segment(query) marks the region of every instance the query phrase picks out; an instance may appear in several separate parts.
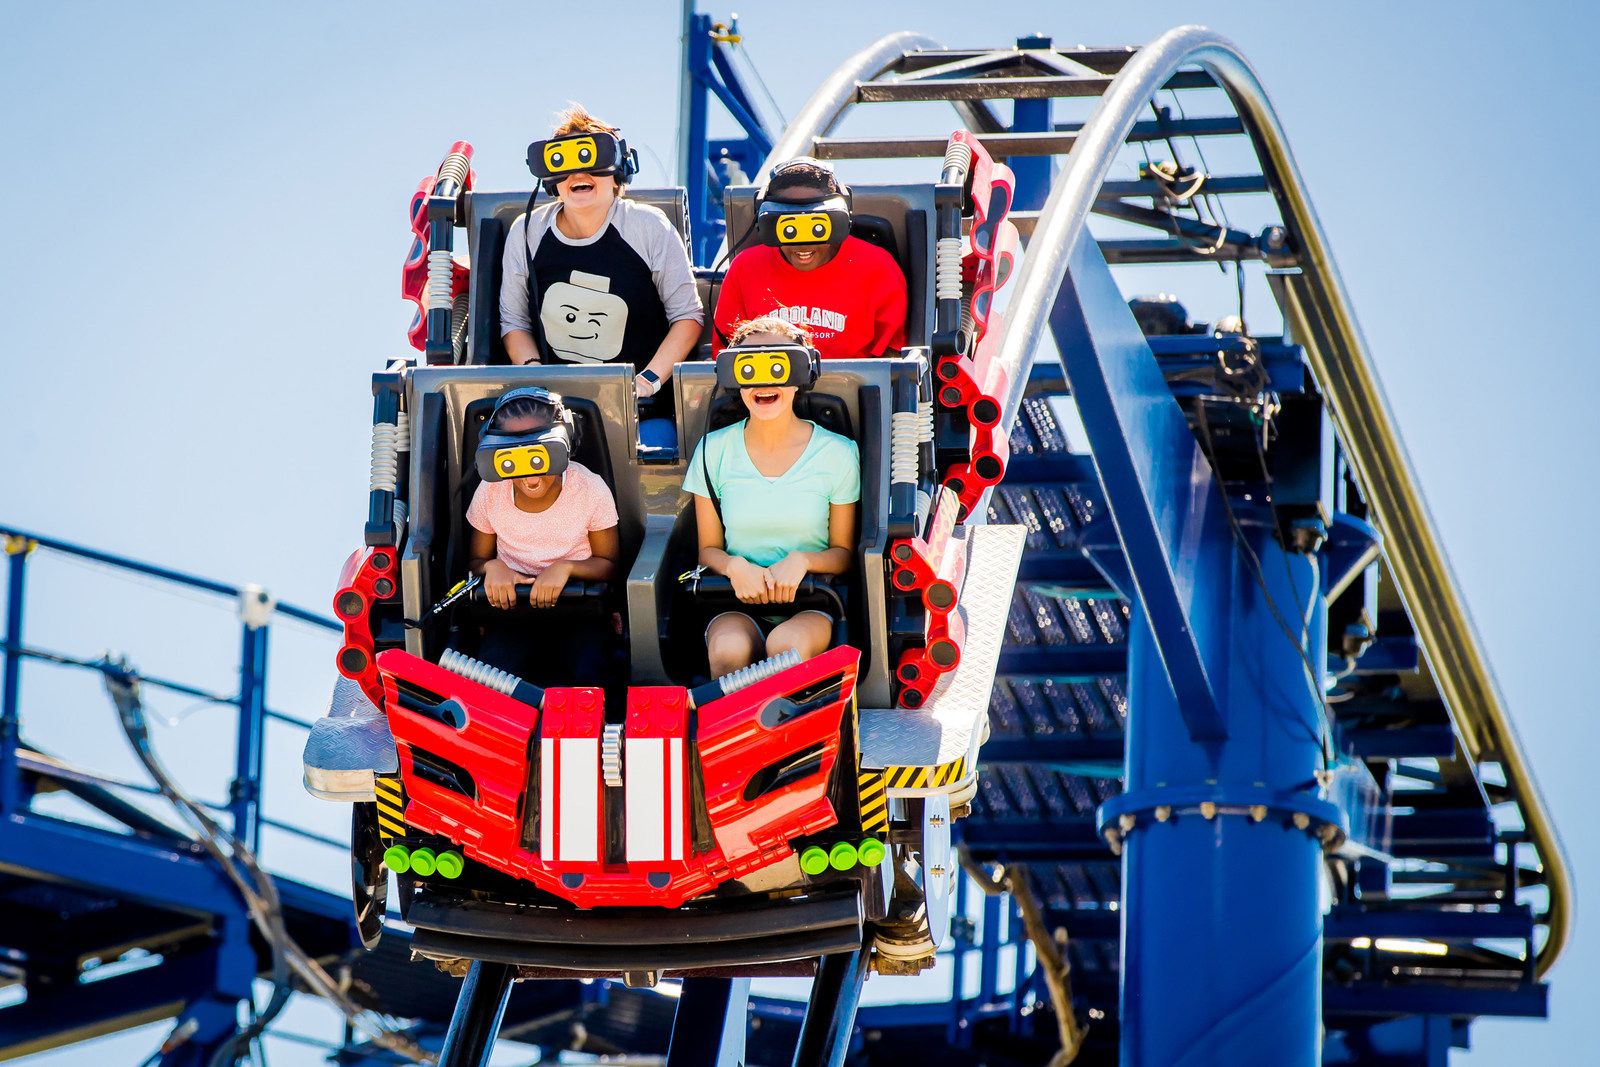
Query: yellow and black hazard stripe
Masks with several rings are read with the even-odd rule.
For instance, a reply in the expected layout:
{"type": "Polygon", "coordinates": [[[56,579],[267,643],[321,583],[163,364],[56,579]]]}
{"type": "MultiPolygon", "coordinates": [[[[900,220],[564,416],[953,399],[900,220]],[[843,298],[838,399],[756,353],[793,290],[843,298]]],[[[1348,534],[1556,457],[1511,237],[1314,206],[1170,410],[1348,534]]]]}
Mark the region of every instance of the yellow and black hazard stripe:
{"type": "Polygon", "coordinates": [[[965,776],[965,757],[947,763],[934,766],[890,766],[883,773],[887,787],[901,789],[921,789],[938,788],[956,783],[965,776]]]}
{"type": "Polygon", "coordinates": [[[888,813],[885,789],[885,775],[879,771],[861,770],[858,774],[858,785],[859,807],[862,829],[868,833],[886,833],[888,828],[888,813]]]}
{"type": "Polygon", "coordinates": [[[400,777],[380,776],[375,779],[379,836],[386,841],[404,837],[406,833],[404,814],[405,799],[400,777]]]}

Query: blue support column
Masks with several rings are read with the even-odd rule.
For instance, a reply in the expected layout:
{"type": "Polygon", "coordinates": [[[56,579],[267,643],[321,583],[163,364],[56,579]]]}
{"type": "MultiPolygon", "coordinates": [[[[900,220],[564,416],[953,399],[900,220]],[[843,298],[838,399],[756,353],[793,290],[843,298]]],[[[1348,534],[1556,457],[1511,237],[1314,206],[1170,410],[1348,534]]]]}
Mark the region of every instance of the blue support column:
{"type": "Polygon", "coordinates": [[[990,893],[985,895],[982,922],[982,938],[980,964],[980,982],[978,1008],[983,1008],[997,1000],[999,984],[999,955],[1002,942],[1001,926],[1002,900],[999,895],[990,893]]]}
{"type": "Polygon", "coordinates": [[[230,808],[234,834],[254,852],[260,847],[259,797],[264,751],[263,744],[267,643],[268,628],[264,625],[256,626],[247,621],[242,627],[240,666],[239,713],[235,776],[230,788],[230,808]]]}
{"type": "Polygon", "coordinates": [[[709,16],[694,13],[692,0],[685,5],[680,129],[683,139],[683,153],[680,162],[681,179],[685,186],[693,246],[690,250],[696,263],[705,263],[710,253],[702,247],[710,237],[709,185],[707,177],[708,104],[706,83],[711,72],[711,20],[709,16]]]}
{"type": "MultiPolygon", "coordinates": [[[[1053,159],[1047,156],[1017,156],[1007,161],[1015,177],[1013,208],[1021,210],[1036,210],[1042,207],[1049,193],[1055,167],[1053,159]]],[[[1017,100],[1013,102],[1013,116],[1011,132],[1046,132],[1052,128],[1052,100],[1048,98],[1017,100]]],[[[1029,36],[1016,39],[1018,49],[1050,49],[1053,39],[1044,36],[1029,36]]]]}
{"type": "Polygon", "coordinates": [[[21,648],[25,600],[26,566],[32,543],[19,538],[7,537],[5,547],[7,558],[7,591],[3,674],[0,678],[0,816],[19,810],[24,802],[17,760],[17,751],[20,728],[20,678],[22,662],[21,648]]]}
{"type": "Polygon", "coordinates": [[[1129,628],[1126,793],[1102,806],[1099,825],[1123,855],[1121,1062],[1129,1067],[1221,1066],[1312,1067],[1318,1062],[1321,986],[1320,835],[1340,827],[1339,809],[1317,795],[1324,760],[1320,683],[1325,661],[1326,605],[1312,558],[1281,547],[1275,517],[1257,502],[1232,504],[1241,526],[1235,534],[1228,503],[1092,238],[1072,250],[1069,273],[1049,319],[1067,380],[1081,415],[1137,595],[1129,628]]]}
{"type": "MultiPolygon", "coordinates": [[[[1314,832],[1337,813],[1316,795],[1315,773],[1322,764],[1318,716],[1301,656],[1270,614],[1268,596],[1289,619],[1316,581],[1307,557],[1285,553],[1268,527],[1249,529],[1268,589],[1264,592],[1243,562],[1218,577],[1211,594],[1234,603],[1233,669],[1225,707],[1228,740],[1195,741],[1179,708],[1147,625],[1135,614],[1130,636],[1127,793],[1102,813],[1123,841],[1122,1063],[1129,1065],[1210,1064],[1310,1067],[1318,1062],[1321,974],[1320,844],[1314,832]]],[[[1325,611],[1319,596],[1309,629],[1311,650],[1323,648],[1325,611]]],[[[1322,656],[1311,656],[1320,676],[1322,656]]]]}

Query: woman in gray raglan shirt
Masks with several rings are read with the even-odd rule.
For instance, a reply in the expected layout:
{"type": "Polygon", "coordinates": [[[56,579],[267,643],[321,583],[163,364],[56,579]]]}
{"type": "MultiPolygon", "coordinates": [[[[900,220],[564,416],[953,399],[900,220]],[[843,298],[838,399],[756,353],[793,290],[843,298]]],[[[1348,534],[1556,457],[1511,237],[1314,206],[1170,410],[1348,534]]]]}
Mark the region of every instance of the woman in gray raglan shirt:
{"type": "MultiPolygon", "coordinates": [[[[641,400],[641,418],[671,418],[671,390],[666,387],[674,366],[688,356],[700,336],[703,314],[683,237],[659,209],[622,198],[617,176],[579,171],[563,175],[556,187],[557,200],[514,222],[507,236],[499,307],[503,340],[512,362],[591,363],[626,361],[636,368],[635,393],[641,400]],[[528,260],[532,253],[542,353],[529,310],[528,260]]],[[[614,130],[575,105],[564,112],[551,138],[614,130]]]]}

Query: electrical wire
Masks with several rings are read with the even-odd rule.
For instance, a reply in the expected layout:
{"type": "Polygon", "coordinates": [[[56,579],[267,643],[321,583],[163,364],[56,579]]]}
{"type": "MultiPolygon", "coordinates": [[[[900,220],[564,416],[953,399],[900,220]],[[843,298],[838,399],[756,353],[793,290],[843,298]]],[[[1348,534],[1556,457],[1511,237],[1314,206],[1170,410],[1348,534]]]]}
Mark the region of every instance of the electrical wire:
{"type": "MultiPolygon", "coordinates": [[[[1326,698],[1321,688],[1322,681],[1307,652],[1305,645],[1285,618],[1270,590],[1265,578],[1263,566],[1233,508],[1231,499],[1221,483],[1220,467],[1204,406],[1202,402],[1195,406],[1202,450],[1217,475],[1219,492],[1232,535],[1244,558],[1252,577],[1259,588],[1273,620],[1295,649],[1302,663],[1310,692],[1317,707],[1322,709],[1326,698]]],[[[1319,715],[1318,729],[1314,731],[1314,738],[1322,750],[1325,770],[1330,769],[1336,761],[1331,739],[1323,716],[1319,715]]]]}
{"type": "Polygon", "coordinates": [[[344,989],[288,935],[275,882],[259,865],[253,853],[180,788],[152,748],[140,688],[140,678],[123,659],[105,658],[95,664],[102,674],[108,695],[117,709],[122,729],[137,757],[199,843],[240,893],[251,919],[271,952],[273,995],[251,1023],[213,1053],[209,1067],[235,1064],[285,1007],[292,991],[290,973],[299,977],[312,992],[328,1000],[377,1045],[418,1063],[435,1062],[429,1054],[349,998],[344,989]]]}
{"type": "Polygon", "coordinates": [[[754,77],[769,105],[779,120],[779,129],[786,128],[788,124],[787,118],[766,83],[760,72],[759,66],[749,54],[741,41],[736,49],[736,53],[742,56],[749,71],[754,77]]]}

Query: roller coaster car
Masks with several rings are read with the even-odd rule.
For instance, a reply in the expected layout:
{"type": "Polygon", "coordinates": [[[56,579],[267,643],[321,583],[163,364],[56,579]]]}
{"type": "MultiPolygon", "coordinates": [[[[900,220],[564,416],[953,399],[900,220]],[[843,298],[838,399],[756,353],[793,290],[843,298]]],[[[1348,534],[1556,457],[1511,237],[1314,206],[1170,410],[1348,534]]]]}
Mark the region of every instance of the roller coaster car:
{"type": "MultiPolygon", "coordinates": [[[[717,396],[711,364],[685,363],[675,375],[679,446],[670,460],[640,450],[629,366],[399,366],[375,376],[374,473],[365,548],[349,562],[334,605],[346,628],[338,666],[384,710],[399,751],[399,774],[378,778],[376,804],[356,804],[353,843],[356,905],[364,940],[376,943],[391,870],[417,954],[437,960],[490,959],[521,965],[524,974],[617,975],[649,981],[664,972],[802,973],[812,957],[874,943],[878,970],[914,971],[927,964],[942,937],[955,867],[949,825],[973,796],[989,696],[1022,543],[1021,528],[964,524],[961,497],[940,475],[969,457],[957,443],[935,449],[934,374],[926,348],[889,360],[829,361],[800,413],[859,442],[863,466],[857,565],[841,580],[807,579],[799,597],[832,606],[836,645],[808,661],[780,657],[715,680],[706,676],[704,621],[733,601],[725,580],[695,574],[697,542],[682,478],[700,436],[743,415],[738,396],[717,396]],[[579,428],[575,459],[606,479],[618,503],[623,582],[571,584],[555,607],[525,610],[609,615],[619,641],[606,669],[587,686],[546,687],[496,671],[472,658],[485,606],[469,597],[432,611],[467,569],[466,507],[478,478],[471,458],[494,399],[510,388],[536,384],[561,393],[579,428]]],[[[935,216],[931,186],[925,211],[900,215],[916,225],[913,290],[927,308],[935,216]]],[[[506,199],[488,196],[462,206],[457,223],[492,236],[506,199]]],[[[491,285],[473,278],[472,306],[488,305],[491,285]]],[[[498,264],[499,246],[482,239],[474,254],[498,264]]]]}

